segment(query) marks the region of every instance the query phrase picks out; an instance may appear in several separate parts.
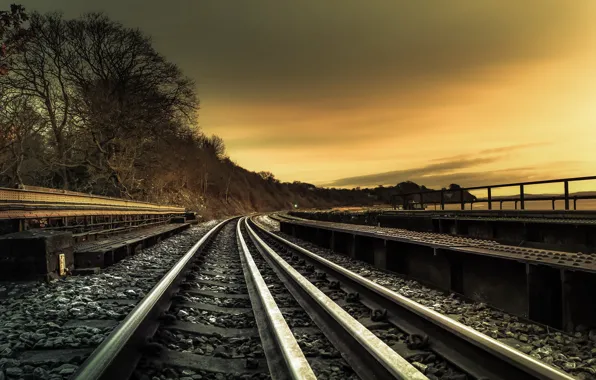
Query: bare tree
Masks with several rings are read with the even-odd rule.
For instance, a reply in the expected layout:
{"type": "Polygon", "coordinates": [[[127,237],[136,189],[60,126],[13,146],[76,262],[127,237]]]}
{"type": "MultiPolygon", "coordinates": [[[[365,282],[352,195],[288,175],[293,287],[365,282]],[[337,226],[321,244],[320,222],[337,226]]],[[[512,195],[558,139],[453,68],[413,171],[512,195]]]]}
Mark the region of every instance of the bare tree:
{"type": "Polygon", "coordinates": [[[89,14],[77,20],[71,20],[68,24],[68,36],[73,50],[77,52],[76,58],[67,63],[66,70],[71,78],[77,95],[75,107],[87,144],[81,147],[85,163],[99,172],[107,173],[115,187],[127,195],[139,185],[136,181],[135,168],[147,147],[169,134],[176,134],[181,124],[194,118],[198,106],[192,81],[183,75],[180,70],[153,49],[150,39],[137,30],[126,28],[101,14],[89,14]]]}
{"type": "Polygon", "coordinates": [[[31,36],[26,42],[23,53],[15,57],[10,74],[3,77],[3,87],[20,96],[26,96],[47,123],[51,145],[47,156],[49,169],[60,175],[60,186],[77,190],[98,184],[103,189],[109,182],[118,194],[130,196],[133,191],[141,186],[137,172],[140,161],[144,160],[158,139],[177,134],[194,120],[198,105],[192,81],[183,75],[177,66],[169,62],[152,48],[150,39],[137,30],[127,28],[101,14],[90,14],[75,20],[64,20],[60,14],[35,14],[31,16],[30,27],[31,36]],[[80,182],[81,171],[85,172],[86,181],[80,182]]]}
{"type": "Polygon", "coordinates": [[[263,180],[270,182],[278,182],[273,173],[272,173],[268,171],[262,171],[257,173],[263,180]]]}
{"type": "Polygon", "coordinates": [[[66,168],[70,165],[71,147],[68,140],[72,131],[71,98],[72,93],[68,86],[67,80],[64,70],[65,62],[72,59],[72,55],[66,48],[66,24],[58,14],[41,15],[34,13],[30,20],[29,32],[30,36],[25,43],[23,52],[13,57],[10,74],[4,77],[5,86],[11,88],[11,92],[16,93],[20,96],[27,96],[32,107],[39,110],[41,116],[50,128],[50,133],[53,139],[52,143],[53,153],[50,157],[49,165],[51,169],[56,168],[61,178],[61,187],[68,188],[69,180],[66,168]]]}
{"type": "Polygon", "coordinates": [[[212,153],[215,156],[220,159],[224,159],[226,157],[226,153],[225,144],[222,138],[213,134],[210,138],[205,138],[203,145],[205,149],[212,153]]]}
{"type": "Polygon", "coordinates": [[[5,174],[10,171],[10,185],[14,185],[22,187],[24,183],[21,173],[21,168],[26,156],[26,149],[29,142],[39,133],[43,126],[42,120],[40,116],[28,102],[27,98],[21,97],[9,99],[5,96],[2,100],[5,105],[0,111],[0,145],[0,152],[8,153],[8,158],[3,162],[4,166],[0,174],[5,174]]]}
{"type": "Polygon", "coordinates": [[[24,41],[27,35],[26,30],[22,28],[22,24],[28,20],[28,18],[24,8],[20,5],[12,4],[9,11],[0,11],[0,75],[5,75],[9,72],[11,57],[12,55],[21,50],[24,41]]]}

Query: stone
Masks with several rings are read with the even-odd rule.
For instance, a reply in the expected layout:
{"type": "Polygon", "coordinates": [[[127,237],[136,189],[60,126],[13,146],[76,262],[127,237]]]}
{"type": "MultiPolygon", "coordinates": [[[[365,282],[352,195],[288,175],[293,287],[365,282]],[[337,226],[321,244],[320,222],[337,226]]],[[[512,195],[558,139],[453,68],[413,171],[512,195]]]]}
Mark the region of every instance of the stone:
{"type": "Polygon", "coordinates": [[[428,366],[422,363],[418,362],[413,362],[412,365],[413,366],[419,370],[423,373],[426,371],[428,366]]]}
{"type": "Polygon", "coordinates": [[[518,348],[522,353],[528,354],[533,350],[533,346],[529,345],[523,345],[518,348]]]}
{"type": "Polygon", "coordinates": [[[33,370],[33,374],[40,379],[44,379],[48,377],[49,375],[49,374],[44,368],[38,367],[33,370]]]}
{"type": "Polygon", "coordinates": [[[54,370],[57,372],[61,375],[69,375],[75,372],[78,367],[76,365],[70,364],[67,363],[60,366],[56,369],[54,370]]]}
{"type": "Polygon", "coordinates": [[[6,375],[10,377],[19,377],[23,375],[23,371],[21,368],[17,367],[8,367],[10,368],[6,368],[5,371],[6,375]]]}

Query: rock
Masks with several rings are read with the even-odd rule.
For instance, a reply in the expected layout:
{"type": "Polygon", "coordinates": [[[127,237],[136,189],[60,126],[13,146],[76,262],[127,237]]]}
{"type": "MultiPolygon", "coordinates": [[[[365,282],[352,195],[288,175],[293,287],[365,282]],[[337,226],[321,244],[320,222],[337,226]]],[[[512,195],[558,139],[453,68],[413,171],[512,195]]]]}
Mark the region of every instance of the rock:
{"type": "Polygon", "coordinates": [[[76,365],[70,364],[67,363],[62,365],[56,369],[55,368],[55,372],[57,372],[61,375],[66,376],[64,375],[69,375],[74,373],[78,367],[76,365]]]}
{"type": "Polygon", "coordinates": [[[590,367],[582,367],[578,369],[584,372],[588,373],[592,375],[596,375],[596,368],[590,367]]]}
{"type": "Polygon", "coordinates": [[[528,354],[533,350],[533,346],[529,345],[523,345],[518,348],[522,353],[528,354]]]}
{"type": "Polygon", "coordinates": [[[19,377],[23,375],[23,371],[21,368],[17,367],[8,367],[10,368],[6,368],[5,371],[6,375],[10,377],[19,377]]]}
{"type": "Polygon", "coordinates": [[[543,355],[551,355],[553,352],[552,348],[550,346],[544,345],[546,346],[541,347],[536,350],[536,353],[543,355]]]}
{"type": "Polygon", "coordinates": [[[425,373],[428,367],[428,366],[422,363],[418,362],[413,362],[412,365],[413,366],[419,370],[423,373],[425,373]]]}
{"type": "Polygon", "coordinates": [[[48,377],[49,375],[49,374],[44,368],[38,367],[33,370],[33,375],[34,375],[40,379],[44,379],[48,377]]]}
{"type": "Polygon", "coordinates": [[[186,317],[190,314],[186,311],[181,309],[181,310],[178,311],[177,316],[180,318],[186,317]]]}
{"type": "Polygon", "coordinates": [[[564,368],[568,370],[572,370],[576,368],[576,363],[574,362],[565,362],[564,367],[564,368]]]}
{"type": "Polygon", "coordinates": [[[1,350],[0,351],[0,357],[11,357],[13,353],[13,350],[9,347],[8,346],[1,350]]]}

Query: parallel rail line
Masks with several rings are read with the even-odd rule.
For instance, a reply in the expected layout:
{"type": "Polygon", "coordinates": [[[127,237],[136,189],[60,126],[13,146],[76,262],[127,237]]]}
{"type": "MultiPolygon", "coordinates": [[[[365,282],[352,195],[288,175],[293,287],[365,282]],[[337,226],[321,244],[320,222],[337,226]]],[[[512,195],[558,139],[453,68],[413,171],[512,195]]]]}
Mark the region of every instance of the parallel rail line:
{"type": "Polygon", "coordinates": [[[265,243],[255,232],[245,219],[246,226],[251,238],[261,253],[282,279],[290,291],[319,327],[349,362],[358,375],[364,379],[403,379],[422,380],[427,378],[414,367],[328,297],[293,268],[265,243]]]}
{"type": "Polygon", "coordinates": [[[223,221],[217,225],[203,236],[154,287],[111,334],[101,344],[85,362],[81,365],[73,376],[73,379],[84,380],[108,380],[128,378],[134,370],[141,356],[147,338],[153,335],[159,324],[159,317],[170,307],[171,296],[175,293],[196,256],[217,233],[227,221],[223,221]]]}
{"type": "Polygon", "coordinates": [[[431,348],[439,355],[475,378],[500,379],[563,379],[570,380],[574,378],[555,368],[537,360],[456,321],[421,305],[309,251],[267,230],[251,219],[250,223],[267,243],[278,249],[285,249],[305,260],[316,268],[326,273],[329,280],[339,281],[342,287],[351,292],[357,292],[360,296],[361,302],[372,309],[380,308],[387,310],[387,319],[406,333],[429,337],[431,348]]]}
{"type": "MultiPolygon", "coordinates": [[[[230,220],[217,225],[189,250],[78,369],[71,379],[90,380],[127,378],[133,373],[142,354],[145,343],[155,332],[160,324],[160,317],[170,306],[172,297],[196,259],[201,257],[201,251],[230,220]]],[[[333,343],[349,354],[350,364],[363,379],[404,379],[423,380],[427,378],[311,284],[268,248],[246,223],[246,231],[261,253],[266,252],[265,262],[275,261],[277,268],[283,268],[285,274],[281,279],[292,283],[289,288],[296,286],[302,287],[299,303],[302,307],[305,299],[309,305],[315,303],[319,306],[306,310],[324,334],[335,336],[333,343]]],[[[236,225],[238,243],[241,248],[241,256],[247,285],[262,342],[269,342],[263,345],[272,379],[317,379],[287,325],[268,288],[268,284],[262,278],[247,247],[247,243],[240,229],[244,219],[236,225]]]]}
{"type": "Polygon", "coordinates": [[[572,380],[571,376],[400,295],[313,253],[266,230],[251,218],[234,218],[220,223],[203,236],[172,268],[78,369],[71,379],[80,380],[106,380],[129,378],[136,368],[148,341],[163,322],[162,315],[171,307],[172,299],[192,267],[202,260],[203,251],[227,223],[236,223],[236,234],[245,281],[272,379],[317,379],[278,307],[247,246],[251,242],[299,304],[362,379],[406,379],[423,380],[428,378],[319,289],[275,251],[282,249],[299,256],[325,274],[327,279],[340,282],[342,288],[359,294],[362,303],[373,310],[387,310],[387,321],[409,334],[429,337],[431,349],[443,358],[474,378],[507,379],[551,379],[572,380]]]}

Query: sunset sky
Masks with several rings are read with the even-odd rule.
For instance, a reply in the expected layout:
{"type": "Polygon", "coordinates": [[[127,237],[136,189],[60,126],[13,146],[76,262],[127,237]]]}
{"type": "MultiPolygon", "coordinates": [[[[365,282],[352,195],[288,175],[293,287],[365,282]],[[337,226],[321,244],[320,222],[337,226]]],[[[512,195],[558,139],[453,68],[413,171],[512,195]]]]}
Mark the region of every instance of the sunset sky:
{"type": "MultiPolygon", "coordinates": [[[[230,158],[249,170],[268,170],[284,181],[299,180],[319,185],[350,187],[394,184],[408,179],[433,188],[455,183],[470,185],[589,175],[596,175],[596,22],[596,0],[536,0],[514,1],[492,0],[456,0],[436,2],[397,0],[249,0],[102,0],[20,0],[28,10],[62,10],[69,18],[88,11],[101,11],[131,27],[138,27],[152,36],[158,49],[196,80],[201,103],[199,122],[204,132],[224,137],[230,158]]],[[[11,2],[1,1],[3,9],[11,2]]]]}

